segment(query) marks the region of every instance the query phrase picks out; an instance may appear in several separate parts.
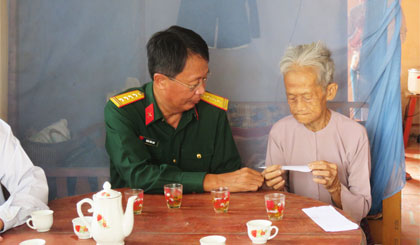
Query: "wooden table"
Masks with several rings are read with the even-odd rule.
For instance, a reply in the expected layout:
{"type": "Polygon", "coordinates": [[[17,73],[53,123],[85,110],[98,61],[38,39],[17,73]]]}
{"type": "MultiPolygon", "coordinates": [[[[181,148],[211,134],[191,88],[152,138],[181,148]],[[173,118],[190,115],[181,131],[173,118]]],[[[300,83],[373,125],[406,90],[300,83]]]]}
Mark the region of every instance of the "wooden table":
{"type": "MultiPolygon", "coordinates": [[[[178,209],[168,209],[163,195],[145,195],[143,213],[135,216],[134,227],[130,236],[124,240],[127,245],[134,244],[199,244],[199,239],[204,236],[217,234],[225,236],[227,240],[226,244],[252,244],[247,234],[246,222],[253,219],[267,219],[264,201],[264,195],[268,191],[261,191],[252,193],[232,193],[231,198],[229,212],[224,214],[216,214],[213,210],[210,193],[183,195],[182,207],[178,209]]],[[[316,206],[326,205],[325,203],[297,195],[286,193],[286,206],[284,220],[272,222],[280,229],[278,235],[267,243],[270,244],[360,244],[363,236],[360,228],[356,230],[341,232],[325,232],[308,217],[301,209],[316,206]]],[[[54,223],[52,229],[45,233],[39,233],[24,225],[10,230],[3,234],[4,244],[17,244],[25,239],[40,238],[46,240],[48,244],[95,244],[94,239],[79,240],[73,232],[71,219],[77,217],[76,203],[86,197],[92,198],[92,193],[87,195],[73,196],[55,200],[49,203],[50,208],[54,211],[54,223]]],[[[83,209],[87,209],[90,205],[84,205],[83,209]]],[[[349,216],[340,211],[347,217],[349,216]]]]}

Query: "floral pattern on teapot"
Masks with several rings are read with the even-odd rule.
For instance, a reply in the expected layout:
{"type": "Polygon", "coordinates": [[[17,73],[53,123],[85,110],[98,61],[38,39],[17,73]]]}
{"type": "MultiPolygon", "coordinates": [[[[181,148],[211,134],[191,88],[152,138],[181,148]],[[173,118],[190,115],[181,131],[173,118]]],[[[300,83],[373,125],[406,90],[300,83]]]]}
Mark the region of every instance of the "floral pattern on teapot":
{"type": "Polygon", "coordinates": [[[101,193],[101,196],[106,197],[110,197],[111,196],[110,193],[104,191],[104,192],[101,193]]]}
{"type": "Polygon", "coordinates": [[[110,228],[107,224],[105,220],[100,213],[99,215],[98,213],[97,217],[97,221],[100,226],[100,227],[109,228],[110,228]]]}

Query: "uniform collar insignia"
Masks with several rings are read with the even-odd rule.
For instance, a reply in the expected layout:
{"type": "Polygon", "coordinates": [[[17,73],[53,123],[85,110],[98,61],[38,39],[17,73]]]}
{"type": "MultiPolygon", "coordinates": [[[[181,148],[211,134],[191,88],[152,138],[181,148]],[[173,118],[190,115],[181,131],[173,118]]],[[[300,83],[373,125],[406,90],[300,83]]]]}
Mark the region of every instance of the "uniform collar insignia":
{"type": "Polygon", "coordinates": [[[199,119],[199,114],[198,116],[197,106],[194,106],[195,116],[198,121],[199,119]]]}
{"type": "Polygon", "coordinates": [[[154,121],[154,105],[152,102],[150,105],[145,108],[145,122],[146,126],[150,123],[154,121]]]}

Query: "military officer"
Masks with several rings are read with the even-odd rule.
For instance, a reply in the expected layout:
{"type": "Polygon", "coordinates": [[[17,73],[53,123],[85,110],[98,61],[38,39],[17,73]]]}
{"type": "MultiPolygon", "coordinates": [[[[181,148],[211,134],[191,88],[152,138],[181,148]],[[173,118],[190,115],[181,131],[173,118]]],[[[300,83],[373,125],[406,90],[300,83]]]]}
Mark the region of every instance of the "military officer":
{"type": "Polygon", "coordinates": [[[208,66],[209,54],[207,45],[203,39],[193,31],[177,26],[173,26],[165,30],[154,34],[147,44],[148,68],[153,82],[148,83],[139,88],[134,88],[112,97],[105,107],[106,139],[106,148],[110,157],[110,171],[113,187],[124,187],[141,188],[150,193],[162,193],[164,184],[177,182],[183,184],[185,193],[208,191],[219,186],[227,186],[233,192],[257,190],[262,185],[264,178],[260,173],[248,168],[241,168],[241,160],[232,136],[226,113],[228,100],[205,91],[209,70],[208,66]]]}

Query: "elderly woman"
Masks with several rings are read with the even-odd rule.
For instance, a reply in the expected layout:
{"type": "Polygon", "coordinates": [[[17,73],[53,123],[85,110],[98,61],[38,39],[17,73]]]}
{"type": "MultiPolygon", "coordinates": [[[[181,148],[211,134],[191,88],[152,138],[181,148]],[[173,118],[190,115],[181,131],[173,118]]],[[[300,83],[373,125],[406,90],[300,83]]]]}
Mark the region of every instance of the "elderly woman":
{"type": "Polygon", "coordinates": [[[364,127],[351,119],[327,108],[327,102],[335,97],[338,85],[333,82],[334,64],[331,58],[331,52],[320,42],[306,45],[300,45],[288,48],[280,63],[280,68],[283,75],[287,98],[291,114],[275,123],[270,131],[266,159],[265,182],[267,186],[277,190],[284,190],[332,204],[348,213],[358,222],[367,215],[371,205],[370,182],[370,157],[368,137],[364,127]],[[281,170],[284,165],[308,165],[312,172],[307,173],[281,170]]]}

